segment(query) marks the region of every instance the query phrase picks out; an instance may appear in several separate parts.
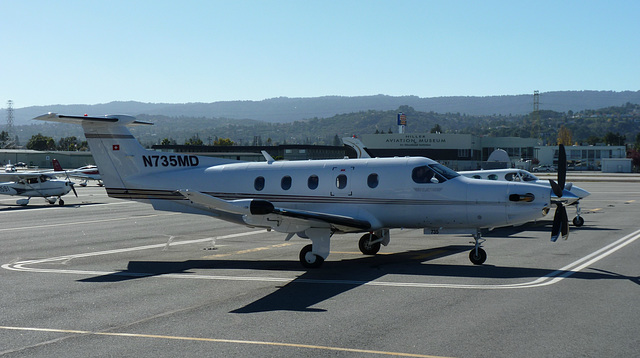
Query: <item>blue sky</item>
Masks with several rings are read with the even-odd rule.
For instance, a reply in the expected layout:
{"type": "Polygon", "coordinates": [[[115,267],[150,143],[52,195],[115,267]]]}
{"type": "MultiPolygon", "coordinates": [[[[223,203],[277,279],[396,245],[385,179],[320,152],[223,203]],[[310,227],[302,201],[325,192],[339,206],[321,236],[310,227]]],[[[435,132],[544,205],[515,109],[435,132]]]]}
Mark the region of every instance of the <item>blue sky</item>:
{"type": "Polygon", "coordinates": [[[13,99],[15,108],[55,104],[91,104],[130,100],[159,103],[210,102],[232,100],[259,100],[276,97],[311,97],[329,95],[353,96],[383,94],[427,97],[508,95],[565,90],[640,90],[640,1],[358,1],[306,0],[284,1],[18,1],[2,1],[2,17],[0,27],[0,108],[13,99]]]}

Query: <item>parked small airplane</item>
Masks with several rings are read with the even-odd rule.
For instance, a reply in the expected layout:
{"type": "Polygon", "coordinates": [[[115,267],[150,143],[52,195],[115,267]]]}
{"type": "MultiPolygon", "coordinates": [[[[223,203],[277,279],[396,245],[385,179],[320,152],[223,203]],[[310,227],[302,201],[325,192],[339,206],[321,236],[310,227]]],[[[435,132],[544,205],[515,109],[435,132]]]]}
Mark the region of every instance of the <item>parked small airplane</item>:
{"type": "Polygon", "coordinates": [[[84,187],[87,186],[88,180],[96,180],[99,187],[104,185],[101,179],[97,166],[93,165],[82,166],[82,167],[76,169],[64,170],[57,159],[52,159],[53,167],[55,172],[65,172],[68,176],[85,180],[77,185],[79,185],[84,187]]]}
{"type": "MultiPolygon", "coordinates": [[[[467,177],[475,179],[524,182],[550,187],[549,181],[541,179],[526,170],[513,168],[514,169],[496,169],[469,171],[459,171],[458,173],[467,177]]],[[[573,222],[574,226],[579,227],[584,224],[584,218],[581,217],[580,200],[590,195],[590,192],[577,186],[570,182],[565,184],[565,189],[576,195],[579,199],[572,205],[576,207],[576,217],[574,217],[573,222]]]]}
{"type": "Polygon", "coordinates": [[[81,124],[109,196],[151,203],[156,210],[163,210],[204,214],[244,225],[286,233],[286,241],[295,235],[312,241],[300,251],[299,260],[305,268],[319,267],[330,254],[330,238],[337,233],[364,232],[358,243],[362,253],[372,255],[378,252],[381,245],[389,245],[391,228],[421,228],[425,234],[466,233],[473,235],[475,246],[468,255],[473,264],[482,264],[486,259],[486,253],[482,248],[481,229],[520,224],[540,218],[547,214],[552,204],[556,205],[552,234],[552,242],[561,234],[566,238],[569,233],[565,206],[573,203],[578,197],[563,189],[566,174],[560,170],[557,183],[553,180],[552,189],[533,184],[469,179],[430,159],[422,157],[352,159],[298,161],[275,161],[265,154],[266,162],[244,162],[186,154],[156,152],[144,149],[125,126],[150,124],[125,115],[113,115],[98,117],[63,115],[51,113],[34,118],[40,120],[81,124]]]}
{"type": "Polygon", "coordinates": [[[25,199],[20,199],[15,202],[19,205],[26,206],[29,202],[31,197],[42,197],[51,204],[55,204],[57,200],[60,206],[64,205],[64,201],[61,197],[73,190],[74,194],[77,196],[73,182],[66,180],[54,179],[51,175],[41,172],[15,172],[13,173],[0,173],[0,194],[4,195],[21,196],[28,197],[25,199]]]}

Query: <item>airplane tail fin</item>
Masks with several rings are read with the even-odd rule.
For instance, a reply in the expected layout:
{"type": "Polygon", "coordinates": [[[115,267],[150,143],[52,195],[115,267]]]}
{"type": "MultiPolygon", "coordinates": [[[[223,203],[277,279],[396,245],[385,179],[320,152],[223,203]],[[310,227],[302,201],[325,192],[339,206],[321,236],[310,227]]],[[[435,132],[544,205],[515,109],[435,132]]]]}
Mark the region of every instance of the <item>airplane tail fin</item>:
{"type": "Polygon", "coordinates": [[[33,118],[37,120],[81,124],[92,154],[101,174],[102,179],[109,195],[120,198],[143,199],[149,198],[141,189],[149,189],[166,190],[170,185],[159,177],[155,180],[151,180],[157,173],[181,170],[202,168],[234,161],[210,157],[201,157],[193,155],[175,153],[164,153],[146,149],[136,140],[127,127],[133,125],[149,125],[153,123],[138,121],[133,116],[121,115],[109,115],[100,117],[63,115],[54,113],[49,113],[33,118]]]}
{"type": "Polygon", "coordinates": [[[53,160],[52,158],[52,163],[54,171],[60,172],[58,171],[64,171],[64,170],[58,160],[54,158],[53,160]]]}
{"type": "Polygon", "coordinates": [[[346,137],[342,138],[343,143],[348,146],[354,149],[358,158],[371,158],[371,156],[368,150],[362,141],[354,136],[355,137],[346,137]]]}

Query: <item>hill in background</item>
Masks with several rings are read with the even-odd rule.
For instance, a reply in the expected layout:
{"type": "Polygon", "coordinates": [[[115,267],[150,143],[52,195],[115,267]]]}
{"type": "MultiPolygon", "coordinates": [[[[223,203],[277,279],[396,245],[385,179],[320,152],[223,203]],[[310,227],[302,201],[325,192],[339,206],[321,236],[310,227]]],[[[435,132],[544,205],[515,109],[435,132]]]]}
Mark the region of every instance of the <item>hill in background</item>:
{"type": "MultiPolygon", "coordinates": [[[[222,118],[238,120],[249,119],[273,123],[289,123],[299,120],[317,118],[327,118],[341,114],[372,110],[381,111],[393,110],[403,106],[410,106],[417,111],[443,113],[456,113],[475,116],[490,115],[524,115],[533,111],[533,95],[515,95],[476,97],[445,97],[423,98],[415,96],[390,96],[384,95],[349,97],[331,96],[308,98],[292,98],[282,97],[257,101],[228,101],[208,103],[187,103],[179,104],[157,103],[144,103],[132,101],[90,105],[57,105],[14,108],[14,125],[30,124],[32,118],[47,112],[74,114],[105,115],[103,114],[158,115],[173,117],[206,118],[222,118]]],[[[558,91],[540,93],[540,109],[563,112],[618,106],[628,103],[640,103],[640,91],[615,92],[611,91],[558,91]]],[[[0,111],[0,123],[5,122],[6,111],[3,107],[0,111]]]]}

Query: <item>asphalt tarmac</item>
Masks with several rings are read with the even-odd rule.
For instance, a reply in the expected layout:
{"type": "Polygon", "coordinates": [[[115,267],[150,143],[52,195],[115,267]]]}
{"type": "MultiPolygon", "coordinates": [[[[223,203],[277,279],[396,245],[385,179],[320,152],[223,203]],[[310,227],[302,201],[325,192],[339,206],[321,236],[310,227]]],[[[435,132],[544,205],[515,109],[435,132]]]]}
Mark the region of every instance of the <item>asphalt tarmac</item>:
{"type": "MultiPolygon", "coordinates": [[[[640,266],[637,253],[640,249],[640,183],[605,181],[575,183],[593,193],[581,203],[585,226],[572,229],[568,241],[549,242],[553,211],[545,220],[515,228],[497,229],[486,234],[487,263],[477,267],[468,261],[471,237],[450,235],[423,235],[421,230],[392,230],[391,243],[376,256],[363,256],[356,247],[360,234],[337,235],[332,238],[332,252],[322,268],[305,271],[298,261],[298,252],[309,241],[297,238],[284,242],[285,234],[242,227],[208,217],[153,211],[149,205],[109,198],[102,187],[78,188],[79,197],[65,196],[66,207],[52,206],[35,197],[28,207],[14,206],[16,197],[0,197],[0,357],[385,357],[638,357],[640,321],[640,266]]],[[[576,211],[568,209],[570,220],[576,211]]]]}

